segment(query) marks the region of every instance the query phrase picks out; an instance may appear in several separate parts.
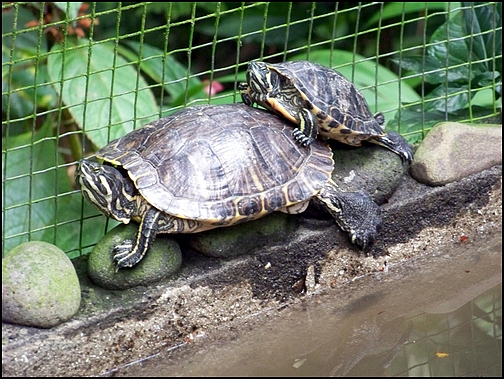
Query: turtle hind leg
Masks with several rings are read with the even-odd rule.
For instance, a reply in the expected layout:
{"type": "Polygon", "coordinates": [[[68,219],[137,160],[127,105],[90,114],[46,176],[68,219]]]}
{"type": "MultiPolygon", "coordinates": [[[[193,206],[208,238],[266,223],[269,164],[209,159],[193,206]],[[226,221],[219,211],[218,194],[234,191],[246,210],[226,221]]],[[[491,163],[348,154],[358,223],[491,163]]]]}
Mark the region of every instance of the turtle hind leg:
{"type": "Polygon", "coordinates": [[[321,202],[333,217],[342,230],[349,234],[350,241],[365,250],[374,242],[381,220],[379,216],[379,207],[371,199],[368,194],[361,192],[344,192],[332,181],[328,181],[317,196],[316,199],[321,202]]]}
{"type": "Polygon", "coordinates": [[[411,147],[407,141],[399,133],[395,132],[388,132],[386,135],[373,138],[369,141],[387,148],[400,156],[403,162],[411,163],[413,156],[413,151],[411,147]]]}
{"type": "Polygon", "coordinates": [[[307,146],[311,144],[318,134],[318,130],[317,119],[310,110],[304,108],[298,113],[299,119],[299,126],[292,133],[296,141],[303,146],[307,146]]]}

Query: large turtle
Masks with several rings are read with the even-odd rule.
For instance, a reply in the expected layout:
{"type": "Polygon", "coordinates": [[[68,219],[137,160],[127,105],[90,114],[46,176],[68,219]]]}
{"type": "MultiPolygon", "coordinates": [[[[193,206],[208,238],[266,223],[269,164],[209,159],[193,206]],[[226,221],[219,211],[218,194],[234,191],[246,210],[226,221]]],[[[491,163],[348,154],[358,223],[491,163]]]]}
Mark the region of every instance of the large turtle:
{"type": "Polygon", "coordinates": [[[100,164],[88,159],[80,160],[76,175],[76,182],[85,197],[107,216],[127,224],[132,220],[141,223],[136,241],[126,241],[114,248],[114,259],[118,268],[134,266],[141,260],[158,233],[192,233],[254,220],[274,211],[296,213],[303,212],[312,198],[325,206],[340,227],[349,234],[351,241],[364,249],[373,242],[379,222],[378,207],[364,192],[344,192],[330,179],[333,168],[332,152],[324,141],[315,141],[307,148],[301,146],[291,138],[291,127],[288,122],[268,112],[252,108],[242,104],[226,105],[205,105],[189,107],[137,129],[103,147],[95,155],[105,162],[100,164]]]}
{"type": "Polygon", "coordinates": [[[248,81],[238,85],[244,103],[251,106],[256,103],[298,125],[293,134],[296,140],[305,147],[316,138],[318,133],[325,137],[355,146],[361,146],[361,141],[368,141],[384,146],[399,155],[404,161],[411,162],[413,153],[410,146],[400,134],[394,132],[384,133],[384,118],[382,113],[372,114],[364,97],[351,82],[338,72],[322,65],[306,61],[294,61],[274,64],[255,61],[249,63],[246,75],[248,81]]]}

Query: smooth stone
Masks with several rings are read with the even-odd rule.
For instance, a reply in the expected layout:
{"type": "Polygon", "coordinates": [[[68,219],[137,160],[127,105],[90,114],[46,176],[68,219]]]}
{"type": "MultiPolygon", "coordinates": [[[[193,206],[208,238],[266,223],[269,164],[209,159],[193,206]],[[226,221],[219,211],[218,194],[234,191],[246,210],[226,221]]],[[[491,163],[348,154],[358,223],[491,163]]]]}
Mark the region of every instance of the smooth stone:
{"type": "Polygon", "coordinates": [[[399,156],[393,152],[383,147],[371,143],[367,143],[360,147],[348,147],[341,144],[333,145],[333,158],[335,163],[335,167],[332,176],[333,181],[344,191],[364,191],[379,205],[385,203],[392,195],[401,181],[401,180],[409,168],[409,164],[403,162],[399,156]]]}
{"type": "Polygon", "coordinates": [[[502,163],[502,125],[490,124],[465,124],[453,122],[443,122],[434,126],[420,145],[415,153],[411,171],[411,176],[419,182],[433,186],[439,186],[459,180],[494,166],[502,163]]]}
{"type": "Polygon", "coordinates": [[[2,320],[7,322],[44,328],[51,328],[68,320],[76,314],[79,309],[81,300],[81,294],[79,282],[75,269],[70,260],[61,249],[51,244],[40,242],[26,242],[12,249],[2,260],[2,320]]]}
{"type": "Polygon", "coordinates": [[[245,223],[224,228],[218,228],[199,233],[185,235],[184,238],[193,249],[205,255],[213,257],[226,258],[236,257],[246,254],[256,248],[288,239],[289,234],[293,232],[296,226],[295,218],[291,215],[279,212],[275,212],[263,218],[245,223]]]}
{"type": "Polygon", "coordinates": [[[135,223],[125,225],[122,224],[109,231],[96,245],[89,256],[88,263],[88,274],[93,282],[100,287],[108,289],[124,289],[156,282],[172,275],[178,271],[182,263],[182,254],[178,243],[165,235],[159,234],[153,244],[139,263],[133,267],[129,268],[123,268],[116,272],[116,266],[113,260],[113,249],[127,239],[136,240],[139,225],[135,223]]]}

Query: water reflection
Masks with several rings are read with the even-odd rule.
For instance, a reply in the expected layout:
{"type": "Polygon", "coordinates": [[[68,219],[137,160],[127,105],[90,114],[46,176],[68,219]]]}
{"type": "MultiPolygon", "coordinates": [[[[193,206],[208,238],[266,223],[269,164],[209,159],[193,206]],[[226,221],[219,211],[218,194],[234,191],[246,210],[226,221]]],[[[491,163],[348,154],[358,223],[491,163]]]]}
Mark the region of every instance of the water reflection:
{"type": "Polygon", "coordinates": [[[386,343],[382,336],[392,336],[399,333],[393,330],[405,330],[394,346],[386,350],[380,348],[373,354],[358,360],[353,366],[350,358],[340,367],[335,367],[331,375],[362,375],[369,374],[371,365],[377,366],[377,375],[381,367],[385,376],[472,376],[476,375],[493,376],[501,376],[502,372],[502,283],[478,296],[457,309],[447,313],[421,313],[415,312],[402,318],[396,319],[378,328],[365,326],[354,334],[354,340],[369,340],[368,346],[380,345],[380,341],[386,343]],[[366,337],[361,337],[369,330],[366,337]]]}
{"type": "Polygon", "coordinates": [[[224,326],[222,330],[175,349],[165,350],[152,360],[113,370],[116,376],[475,376],[502,376],[502,244],[497,242],[479,250],[448,252],[435,258],[431,257],[413,265],[391,267],[389,273],[361,279],[346,289],[333,290],[307,297],[299,304],[270,315],[256,315],[231,328],[224,326]]]}

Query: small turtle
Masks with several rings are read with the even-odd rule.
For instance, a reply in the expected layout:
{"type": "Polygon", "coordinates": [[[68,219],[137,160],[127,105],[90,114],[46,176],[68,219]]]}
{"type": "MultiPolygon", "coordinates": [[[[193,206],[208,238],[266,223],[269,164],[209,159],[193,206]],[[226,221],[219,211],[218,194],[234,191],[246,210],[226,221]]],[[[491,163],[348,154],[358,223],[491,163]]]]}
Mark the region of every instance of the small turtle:
{"type": "Polygon", "coordinates": [[[325,206],[341,228],[348,233],[352,242],[364,248],[373,242],[379,222],[378,207],[364,192],[344,192],[330,179],[333,168],[332,151],[324,141],[315,141],[306,149],[291,138],[291,127],[287,121],[269,113],[240,104],[206,105],[189,107],[144,126],[108,144],[95,154],[104,161],[104,165],[85,159],[80,161],[76,173],[76,182],[85,197],[107,216],[126,224],[133,220],[140,223],[136,241],[127,240],[115,247],[113,256],[118,268],[134,266],[141,260],[158,233],[193,233],[254,220],[274,211],[297,213],[304,211],[312,198],[325,206]]]}
{"type": "Polygon", "coordinates": [[[247,81],[238,85],[244,103],[250,106],[256,103],[298,125],[293,134],[296,140],[305,147],[316,138],[318,133],[325,137],[354,146],[361,146],[361,141],[369,141],[385,147],[399,155],[403,161],[411,162],[413,156],[411,147],[400,134],[394,132],[384,133],[384,118],[382,113],[372,114],[364,97],[352,83],[342,75],[334,70],[319,64],[306,61],[294,61],[275,64],[253,61],[249,63],[246,75],[247,81]]]}

